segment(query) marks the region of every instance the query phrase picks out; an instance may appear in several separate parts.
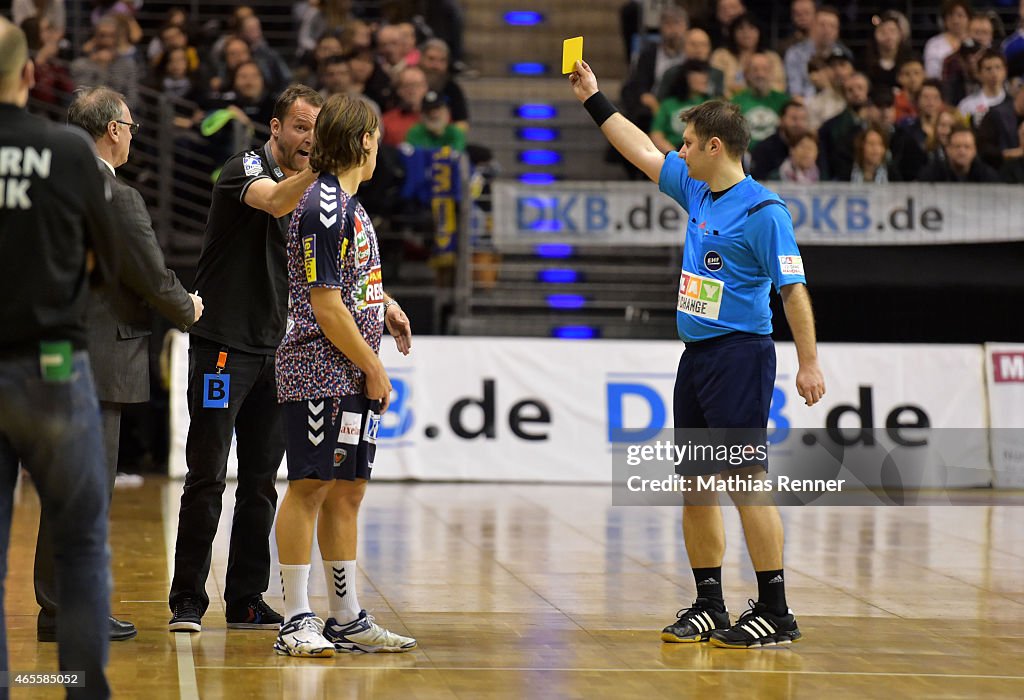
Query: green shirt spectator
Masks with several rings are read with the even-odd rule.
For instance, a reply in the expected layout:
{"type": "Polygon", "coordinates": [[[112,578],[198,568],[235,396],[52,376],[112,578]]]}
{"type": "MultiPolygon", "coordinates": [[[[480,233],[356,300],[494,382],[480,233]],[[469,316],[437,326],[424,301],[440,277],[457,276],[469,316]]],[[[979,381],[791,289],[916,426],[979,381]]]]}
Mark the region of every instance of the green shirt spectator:
{"type": "Polygon", "coordinates": [[[738,93],[732,98],[732,102],[739,105],[742,113],[747,120],[750,127],[751,135],[750,147],[752,148],[775,132],[778,127],[782,108],[790,99],[787,93],[772,90],[763,95],[756,94],[753,90],[747,89],[738,93]]]}
{"type": "Polygon", "coordinates": [[[750,127],[751,135],[750,149],[775,132],[779,124],[782,108],[790,99],[788,94],[772,88],[772,61],[764,52],[757,52],[749,57],[745,71],[745,78],[748,88],[732,96],[732,102],[739,106],[750,127]]]}
{"type": "Polygon", "coordinates": [[[659,109],[652,123],[651,131],[660,133],[675,151],[681,148],[686,124],[680,120],[680,115],[689,108],[699,105],[707,99],[703,95],[683,100],[671,96],[660,103],[659,109]]]}
{"type": "Polygon", "coordinates": [[[439,149],[445,146],[450,146],[454,151],[464,152],[466,148],[466,139],[465,132],[452,124],[448,124],[441,133],[436,133],[430,130],[422,121],[409,128],[405,141],[416,148],[439,149]]]}

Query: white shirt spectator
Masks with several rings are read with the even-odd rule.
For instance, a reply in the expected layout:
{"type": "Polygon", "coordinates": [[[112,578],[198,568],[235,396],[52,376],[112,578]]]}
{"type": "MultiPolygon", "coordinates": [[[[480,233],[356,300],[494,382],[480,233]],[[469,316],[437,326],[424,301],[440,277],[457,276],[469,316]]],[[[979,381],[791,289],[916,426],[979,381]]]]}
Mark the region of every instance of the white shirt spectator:
{"type": "Polygon", "coordinates": [[[982,120],[989,110],[1002,102],[1006,99],[1007,95],[1006,90],[1000,90],[1000,92],[993,96],[986,95],[983,90],[979,91],[965,98],[959,103],[957,108],[960,113],[970,118],[972,127],[976,129],[979,128],[982,120]]]}
{"type": "MultiPolygon", "coordinates": [[[[46,11],[46,16],[52,28],[58,31],[63,35],[66,30],[66,12],[64,0],[51,0],[46,11]]],[[[20,25],[26,19],[37,16],[38,11],[34,0],[13,0],[11,10],[13,24],[20,25]]]]}
{"type": "Polygon", "coordinates": [[[956,49],[948,37],[947,33],[941,33],[932,37],[926,42],[924,50],[924,63],[926,76],[930,78],[942,79],[942,69],[945,59],[953,53],[956,49]]]}

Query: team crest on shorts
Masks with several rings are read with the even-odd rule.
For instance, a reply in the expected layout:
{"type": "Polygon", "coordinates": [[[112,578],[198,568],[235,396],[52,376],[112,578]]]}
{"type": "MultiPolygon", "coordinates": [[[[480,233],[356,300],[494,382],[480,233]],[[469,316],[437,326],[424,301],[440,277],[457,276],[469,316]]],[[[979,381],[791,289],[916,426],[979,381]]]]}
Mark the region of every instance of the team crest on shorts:
{"type": "Polygon", "coordinates": [[[348,451],[344,448],[336,448],[334,451],[334,458],[333,463],[335,468],[341,467],[345,461],[347,457],[348,451]]]}

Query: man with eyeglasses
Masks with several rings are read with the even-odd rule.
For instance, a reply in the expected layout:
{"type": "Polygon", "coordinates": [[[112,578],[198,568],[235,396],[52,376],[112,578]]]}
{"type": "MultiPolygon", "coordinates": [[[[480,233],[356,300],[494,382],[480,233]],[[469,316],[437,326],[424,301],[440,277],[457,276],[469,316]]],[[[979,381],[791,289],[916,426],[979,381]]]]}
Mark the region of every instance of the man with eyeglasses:
{"type": "MultiPolygon", "coordinates": [[[[149,401],[149,364],[150,308],[156,309],[182,331],[187,330],[202,315],[202,300],[196,295],[190,295],[167,267],[142,195],[116,177],[116,168],[127,162],[133,137],[141,126],[134,122],[122,95],[106,87],[79,89],[69,109],[68,122],[88,133],[95,143],[96,154],[111,192],[111,208],[118,225],[118,242],[122,256],[135,262],[142,274],[127,280],[122,278],[105,290],[90,296],[86,315],[91,366],[100,406],[104,448],[106,456],[106,488],[111,495],[117,471],[121,413],[125,404],[149,401]]],[[[41,608],[37,621],[37,639],[42,642],[56,641],[58,613],[51,528],[47,511],[41,512],[34,573],[36,599],[41,608]]],[[[134,624],[109,617],[110,640],[121,641],[135,637],[137,632],[134,624]]]]}

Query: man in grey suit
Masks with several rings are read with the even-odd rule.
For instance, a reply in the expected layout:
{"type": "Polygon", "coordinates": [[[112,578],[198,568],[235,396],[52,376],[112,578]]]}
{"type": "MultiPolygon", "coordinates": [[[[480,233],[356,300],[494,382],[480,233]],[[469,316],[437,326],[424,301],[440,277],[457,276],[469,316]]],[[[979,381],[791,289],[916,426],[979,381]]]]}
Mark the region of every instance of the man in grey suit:
{"type": "MultiPolygon", "coordinates": [[[[148,337],[150,333],[150,308],[157,310],[183,332],[202,316],[202,298],[186,291],[173,272],[168,269],[154,232],[146,205],[138,192],[117,179],[115,169],[127,161],[132,137],[138,130],[123,96],[106,87],[80,89],[69,109],[68,122],[85,130],[95,142],[97,156],[106,168],[115,218],[121,229],[118,243],[122,257],[132,259],[133,266],[146,271],[132,287],[121,282],[90,298],[88,309],[88,340],[92,369],[102,414],[103,438],[107,459],[109,486],[112,491],[117,470],[121,412],[124,404],[147,402],[149,398],[148,337]]],[[[36,551],[34,579],[36,597],[41,609],[37,621],[38,641],[56,641],[56,596],[53,554],[46,511],[42,510],[36,551]]],[[[110,617],[110,637],[112,641],[131,639],[138,634],[133,624],[110,617]]]]}

